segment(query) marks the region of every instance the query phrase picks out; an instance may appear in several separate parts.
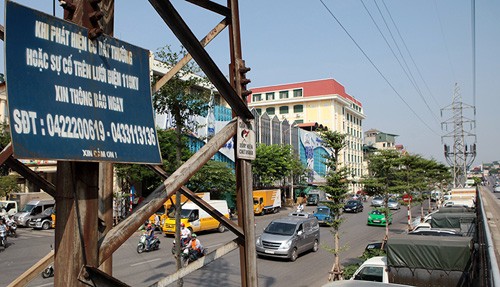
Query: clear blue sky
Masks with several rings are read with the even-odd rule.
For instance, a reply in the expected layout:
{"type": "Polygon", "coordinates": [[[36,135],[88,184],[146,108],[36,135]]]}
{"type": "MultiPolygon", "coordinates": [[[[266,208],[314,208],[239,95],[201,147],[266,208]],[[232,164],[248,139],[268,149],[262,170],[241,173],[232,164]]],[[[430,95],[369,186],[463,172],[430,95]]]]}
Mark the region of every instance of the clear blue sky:
{"type": "MultiPolygon", "coordinates": [[[[431,0],[423,1],[393,0],[377,1],[378,8],[372,0],[356,1],[313,0],[309,1],[289,0],[249,0],[240,2],[240,16],[243,58],[252,70],[247,75],[252,81],[249,87],[256,87],[328,78],[333,78],[345,86],[347,92],[362,102],[366,118],[363,124],[365,131],[371,128],[398,135],[397,143],[404,145],[408,151],[445,162],[441,136],[451,131],[442,131],[440,123],[451,117],[450,111],[441,116],[440,110],[451,104],[455,83],[459,85],[464,104],[476,104],[477,155],[474,165],[500,159],[499,149],[500,97],[500,2],[492,0],[476,0],[476,98],[473,97],[471,0],[431,0]],[[415,87],[408,78],[365,9],[363,2],[405,68],[406,62],[416,83],[415,87]],[[379,7],[393,34],[389,34],[378,9],[379,7]],[[336,21],[334,15],[355,41],[357,46],[336,21]],[[394,45],[392,37],[396,39],[399,49],[394,45]],[[374,68],[370,61],[379,69],[383,76],[374,68]],[[358,44],[369,59],[357,48],[358,44]],[[400,39],[399,33],[405,42],[406,48],[400,39]],[[400,49],[405,58],[399,57],[400,49]],[[392,20],[397,24],[395,30],[392,20]]],[[[135,45],[154,51],[163,46],[170,45],[176,50],[181,44],[147,1],[115,1],[115,37],[135,45]]],[[[174,0],[174,5],[200,39],[221,20],[219,16],[184,1],[174,0]]],[[[224,74],[228,74],[229,53],[228,34],[225,30],[206,48],[224,74]]],[[[17,3],[52,14],[52,0],[24,0],[17,3]]],[[[55,15],[62,18],[62,9],[57,5],[55,15]]],[[[475,118],[469,109],[463,116],[475,118]]],[[[215,1],[224,5],[227,1],[215,1]]],[[[3,72],[3,56],[0,68],[3,72]]],[[[1,14],[3,24],[4,10],[1,14]]]]}

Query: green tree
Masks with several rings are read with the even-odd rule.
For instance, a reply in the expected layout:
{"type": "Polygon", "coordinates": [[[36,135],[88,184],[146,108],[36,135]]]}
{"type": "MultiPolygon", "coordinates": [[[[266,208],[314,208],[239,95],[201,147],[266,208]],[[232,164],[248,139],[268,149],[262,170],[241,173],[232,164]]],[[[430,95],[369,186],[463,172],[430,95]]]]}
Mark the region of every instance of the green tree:
{"type": "Polygon", "coordinates": [[[236,196],[236,179],[233,170],[229,167],[227,163],[210,160],[189,180],[188,186],[195,192],[210,192],[211,199],[226,199],[226,195],[230,196],[234,203],[236,196]]]}
{"type": "Polygon", "coordinates": [[[282,181],[291,175],[292,170],[299,171],[297,160],[293,155],[291,145],[273,145],[257,144],[256,151],[256,158],[252,163],[252,169],[254,184],[255,187],[269,187],[275,185],[277,181],[282,181]]]}
{"type": "Polygon", "coordinates": [[[331,232],[334,238],[334,247],[327,250],[334,254],[334,262],[330,273],[328,277],[328,281],[335,280],[342,280],[342,275],[343,271],[341,266],[339,257],[341,249],[339,240],[340,240],[339,230],[342,222],[341,212],[344,204],[344,199],[349,191],[348,188],[349,180],[348,182],[349,171],[347,168],[339,163],[339,155],[341,150],[346,147],[346,135],[333,131],[320,131],[320,136],[323,141],[323,146],[333,152],[324,156],[325,162],[324,162],[327,167],[327,172],[325,176],[326,184],[318,187],[330,196],[332,200],[325,203],[331,210],[333,213],[333,220],[331,224],[331,232]]]}
{"type": "MultiPolygon", "coordinates": [[[[190,133],[198,128],[198,123],[194,120],[195,116],[203,114],[207,107],[209,100],[210,90],[202,88],[209,86],[209,82],[206,77],[201,75],[201,70],[195,62],[190,62],[185,65],[164,85],[153,96],[153,106],[158,113],[168,113],[172,118],[172,123],[176,133],[176,139],[175,144],[176,148],[174,165],[177,169],[182,163],[182,153],[185,147],[183,140],[184,135],[190,133]]],[[[170,45],[160,49],[155,53],[155,57],[167,68],[172,67],[180,61],[187,53],[183,47],[178,53],[171,50],[170,45]]],[[[179,190],[176,194],[175,211],[175,220],[177,228],[175,234],[176,241],[180,242],[180,229],[181,195],[179,190]]],[[[176,246],[176,261],[177,269],[181,269],[180,252],[180,243],[176,246]]],[[[152,82],[156,82],[161,78],[155,75],[152,82]]],[[[183,285],[182,279],[177,281],[179,286],[183,285]]]]}
{"type": "Polygon", "coordinates": [[[20,189],[17,183],[17,176],[11,175],[8,175],[4,176],[0,176],[0,198],[5,197],[11,193],[20,192],[20,189]]]}
{"type": "MultiPolygon", "coordinates": [[[[401,154],[397,151],[393,150],[383,150],[368,157],[368,167],[369,173],[368,177],[363,180],[365,190],[370,196],[379,195],[383,196],[384,200],[384,206],[382,209],[386,218],[389,218],[390,211],[387,207],[388,199],[391,193],[396,193],[403,188],[411,191],[411,187],[408,186],[409,182],[405,182],[401,168],[402,163],[400,158],[401,154]]],[[[388,220],[386,220],[386,229],[384,241],[387,240],[389,231],[388,228],[388,220]]]]}

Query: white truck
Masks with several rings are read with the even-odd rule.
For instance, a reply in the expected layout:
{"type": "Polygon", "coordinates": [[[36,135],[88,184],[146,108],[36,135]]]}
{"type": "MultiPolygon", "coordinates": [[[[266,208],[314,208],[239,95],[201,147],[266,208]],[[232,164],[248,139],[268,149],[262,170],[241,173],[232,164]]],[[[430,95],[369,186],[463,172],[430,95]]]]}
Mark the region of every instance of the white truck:
{"type": "Polygon", "coordinates": [[[387,243],[387,256],[373,257],[364,262],[354,273],[351,280],[373,281],[387,283],[394,283],[415,286],[443,286],[441,287],[471,286],[475,279],[470,262],[474,260],[474,250],[472,237],[459,237],[404,235],[390,237],[387,243]],[[464,285],[459,285],[460,281],[464,285]]]}
{"type": "Polygon", "coordinates": [[[18,204],[16,201],[0,200],[0,217],[3,217],[13,215],[18,212],[18,204]]]}

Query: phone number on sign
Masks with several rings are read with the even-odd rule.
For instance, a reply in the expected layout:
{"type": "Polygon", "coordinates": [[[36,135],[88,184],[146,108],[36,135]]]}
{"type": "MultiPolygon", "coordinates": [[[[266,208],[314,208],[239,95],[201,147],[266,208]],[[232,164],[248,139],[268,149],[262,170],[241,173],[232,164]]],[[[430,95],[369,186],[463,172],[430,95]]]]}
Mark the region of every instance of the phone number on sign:
{"type": "Polygon", "coordinates": [[[69,138],[104,141],[110,136],[115,143],[149,145],[156,146],[156,141],[155,132],[152,128],[128,124],[111,122],[110,127],[111,133],[105,129],[103,122],[99,120],[93,120],[82,118],[73,117],[61,115],[55,115],[47,114],[46,119],[46,125],[48,136],[56,136],[64,138],[69,138]]]}

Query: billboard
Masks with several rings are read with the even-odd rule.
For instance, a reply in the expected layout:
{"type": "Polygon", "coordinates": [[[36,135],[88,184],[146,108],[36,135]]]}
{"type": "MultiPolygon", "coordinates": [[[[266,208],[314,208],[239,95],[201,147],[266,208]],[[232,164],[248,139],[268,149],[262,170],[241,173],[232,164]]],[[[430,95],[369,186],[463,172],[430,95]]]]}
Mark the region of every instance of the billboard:
{"type": "Polygon", "coordinates": [[[151,97],[149,59],[149,51],[105,35],[100,36],[95,41],[87,38],[88,29],[12,2],[7,1],[6,6],[5,44],[6,82],[12,141],[15,157],[21,159],[26,158],[81,161],[99,161],[154,164],[161,163],[161,159],[154,119],[151,97]]]}

